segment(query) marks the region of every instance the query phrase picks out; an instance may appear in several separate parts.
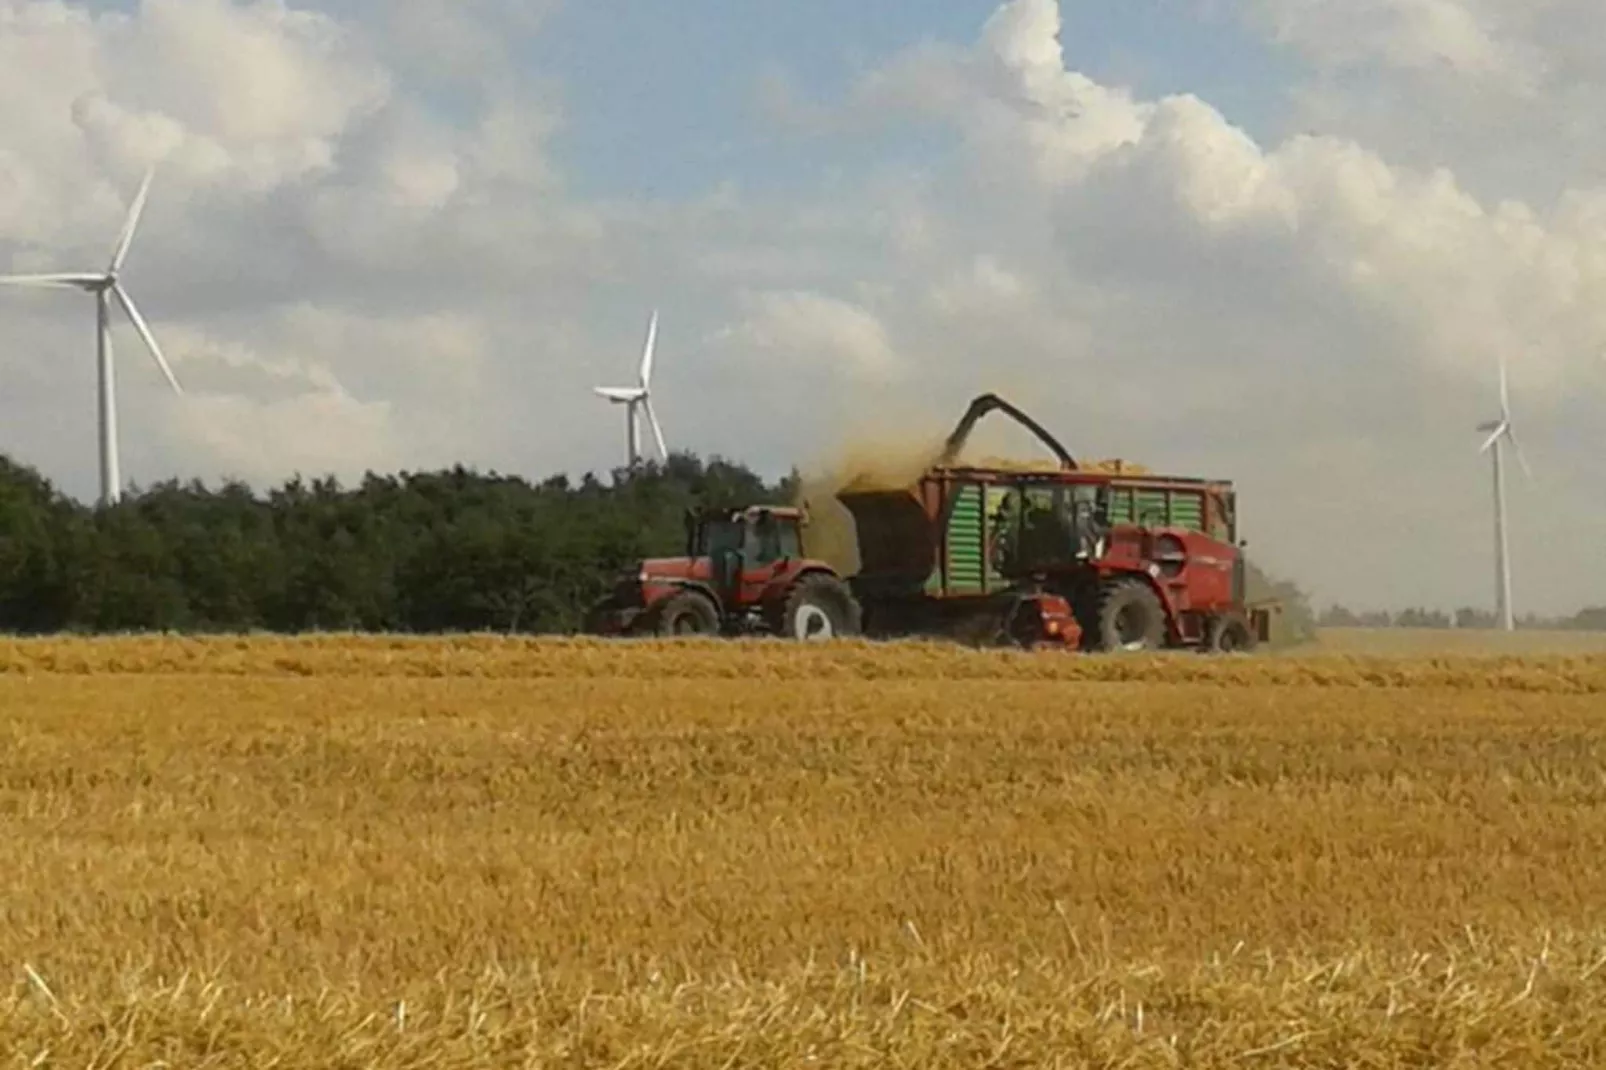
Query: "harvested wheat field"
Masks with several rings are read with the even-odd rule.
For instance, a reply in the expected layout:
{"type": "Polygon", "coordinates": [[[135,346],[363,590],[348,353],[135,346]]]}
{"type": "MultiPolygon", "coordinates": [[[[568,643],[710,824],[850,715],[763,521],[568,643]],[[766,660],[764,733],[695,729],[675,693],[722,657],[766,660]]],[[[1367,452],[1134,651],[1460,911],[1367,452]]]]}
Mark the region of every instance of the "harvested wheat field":
{"type": "Polygon", "coordinates": [[[929,645],[665,644],[352,639],[128,640],[0,643],[0,861],[9,877],[0,930],[11,985],[0,999],[0,1065],[22,1067],[1421,1067],[1599,1067],[1606,1057],[1606,656],[1498,657],[1119,658],[986,653],[929,645]]]}
{"type": "Polygon", "coordinates": [[[1606,632],[1533,629],[1522,629],[1509,633],[1490,629],[1382,628],[1320,628],[1315,646],[1325,653],[1419,656],[1432,655],[1542,655],[1587,654],[1606,655],[1606,632]]]}

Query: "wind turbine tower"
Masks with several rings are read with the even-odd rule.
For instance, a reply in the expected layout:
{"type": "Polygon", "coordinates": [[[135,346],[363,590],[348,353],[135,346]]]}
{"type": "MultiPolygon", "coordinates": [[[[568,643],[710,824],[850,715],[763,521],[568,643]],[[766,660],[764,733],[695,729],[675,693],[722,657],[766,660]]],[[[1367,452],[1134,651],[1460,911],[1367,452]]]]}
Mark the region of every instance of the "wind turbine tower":
{"type": "Polygon", "coordinates": [[[115,379],[110,332],[110,299],[115,298],[146,345],[176,395],[183,392],[148,325],[121,282],[120,274],[136,228],[145,206],[154,172],[152,168],[146,174],[131,207],[107,268],[103,272],[0,276],[0,284],[35,287],[77,289],[93,295],[96,309],[98,344],[98,402],[101,502],[108,506],[120,500],[122,487],[118,454],[115,379]]]}
{"type": "Polygon", "coordinates": [[[667,449],[662,431],[652,407],[650,395],[650,381],[654,357],[659,313],[655,309],[651,316],[638,376],[638,385],[631,387],[594,387],[595,393],[615,404],[623,404],[626,408],[627,454],[629,468],[633,471],[639,467],[641,459],[639,415],[644,412],[653,432],[660,459],[667,460],[667,449]]]}
{"type": "Polygon", "coordinates": [[[1478,426],[1479,432],[1488,432],[1488,437],[1479,451],[1491,453],[1494,491],[1496,566],[1496,599],[1498,626],[1507,632],[1515,630],[1512,595],[1503,457],[1503,446],[1509,441],[1526,475],[1531,479],[1531,471],[1513,429],[1510,410],[1506,364],[1502,355],[1499,365],[1500,418],[1478,426]]]}

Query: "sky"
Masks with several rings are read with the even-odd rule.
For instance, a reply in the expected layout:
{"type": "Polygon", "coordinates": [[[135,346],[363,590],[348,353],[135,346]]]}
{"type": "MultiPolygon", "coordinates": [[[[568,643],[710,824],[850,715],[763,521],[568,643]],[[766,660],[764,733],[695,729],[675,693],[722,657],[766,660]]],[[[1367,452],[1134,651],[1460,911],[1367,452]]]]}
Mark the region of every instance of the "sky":
{"type": "MultiPolygon", "coordinates": [[[[623,412],[591,394],[593,385],[631,385],[651,309],[661,310],[653,397],[671,447],[742,459],[770,475],[831,465],[863,443],[941,436],[976,393],[999,391],[1052,428],[1074,453],[1235,480],[1252,558],[1326,602],[1362,607],[1493,606],[1491,469],[1476,426],[1497,415],[1497,361],[1507,360],[1518,433],[1534,476],[1509,468],[1516,609],[1555,614],[1606,601],[1606,497],[1597,464],[1606,440],[1606,127],[1606,48],[1586,0],[1061,0],[849,0],[579,4],[569,0],[0,0],[0,272],[101,269],[146,167],[158,170],[123,276],[186,390],[175,397],[125,321],[114,319],[122,465],[127,481],[242,478],[260,487],[291,477],[466,466],[532,477],[609,471],[624,459],[623,412]]],[[[86,501],[97,493],[93,303],[85,294],[0,289],[0,449],[86,501]]]]}

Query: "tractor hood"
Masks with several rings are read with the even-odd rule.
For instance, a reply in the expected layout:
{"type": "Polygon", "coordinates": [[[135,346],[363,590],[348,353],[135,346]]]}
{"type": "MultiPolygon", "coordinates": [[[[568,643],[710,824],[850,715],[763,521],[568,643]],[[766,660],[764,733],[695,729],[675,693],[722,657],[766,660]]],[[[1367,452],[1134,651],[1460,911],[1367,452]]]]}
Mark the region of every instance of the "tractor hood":
{"type": "Polygon", "coordinates": [[[643,559],[637,564],[635,579],[644,582],[663,580],[706,579],[711,575],[711,564],[707,558],[690,558],[682,556],[643,559]]]}

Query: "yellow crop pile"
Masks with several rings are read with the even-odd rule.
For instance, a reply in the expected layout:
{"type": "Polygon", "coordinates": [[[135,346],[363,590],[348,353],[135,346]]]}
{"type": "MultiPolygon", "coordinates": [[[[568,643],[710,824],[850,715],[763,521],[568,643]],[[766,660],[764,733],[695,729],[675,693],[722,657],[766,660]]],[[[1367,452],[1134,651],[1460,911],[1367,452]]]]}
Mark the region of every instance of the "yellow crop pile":
{"type": "Polygon", "coordinates": [[[1606,791],[1606,656],[1322,655],[1254,658],[1032,656],[927,645],[336,639],[0,642],[0,862],[8,876],[0,932],[11,983],[0,995],[0,1064],[21,1067],[1025,1067],[1597,1067],[1606,1048],[1606,791]]]}
{"type": "MultiPolygon", "coordinates": [[[[1040,473],[1058,472],[1063,470],[1059,462],[1051,459],[1041,460],[1026,460],[1015,458],[993,457],[967,459],[964,463],[977,468],[994,469],[1007,472],[1040,473]]],[[[1153,471],[1145,466],[1119,459],[1102,459],[1098,460],[1078,460],[1075,471],[1104,474],[1149,475],[1153,471]]]]}

